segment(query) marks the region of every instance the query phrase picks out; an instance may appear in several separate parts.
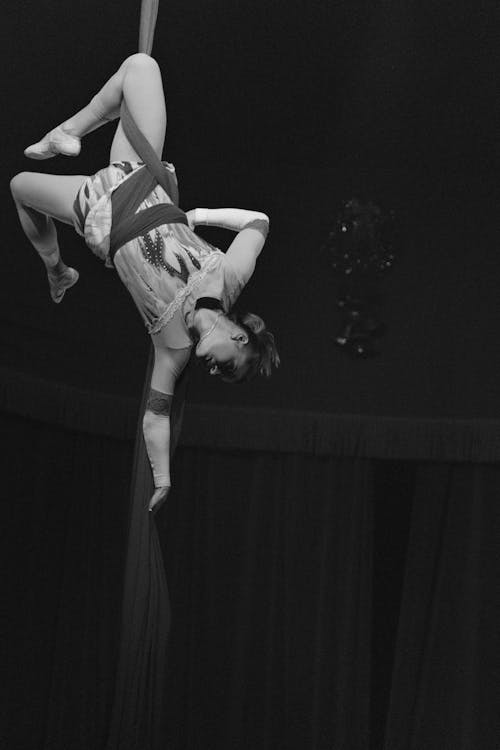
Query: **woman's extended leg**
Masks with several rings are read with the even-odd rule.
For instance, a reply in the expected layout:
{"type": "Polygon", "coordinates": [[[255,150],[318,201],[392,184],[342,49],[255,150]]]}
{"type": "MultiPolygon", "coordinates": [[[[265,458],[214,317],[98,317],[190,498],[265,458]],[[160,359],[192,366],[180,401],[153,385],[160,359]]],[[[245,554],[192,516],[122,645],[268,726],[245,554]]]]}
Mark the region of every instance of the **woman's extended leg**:
{"type": "Polygon", "coordinates": [[[72,225],[74,216],[73,201],[86,176],[63,176],[24,172],[15,176],[11,182],[11,190],[23,230],[30,241],[37,251],[47,270],[50,291],[53,301],[57,303],[61,301],[66,290],[78,281],[78,272],[74,269],[67,267],[61,259],[53,218],[72,225]]]}
{"type": "MultiPolygon", "coordinates": [[[[91,100],[88,105],[45,136],[41,141],[26,149],[25,154],[32,158],[49,158],[59,153],[71,153],[72,149],[71,139],[79,139],[107,122],[118,118],[123,100],[139,128],[160,157],[163,149],[166,127],[166,112],[162,80],[159,66],[153,58],[143,53],[137,53],[127,58],[117,71],[91,100]],[[66,150],[64,144],[64,138],[69,136],[66,150]]],[[[110,161],[139,160],[138,156],[127,139],[119,123],[111,148],[110,161]]]]}

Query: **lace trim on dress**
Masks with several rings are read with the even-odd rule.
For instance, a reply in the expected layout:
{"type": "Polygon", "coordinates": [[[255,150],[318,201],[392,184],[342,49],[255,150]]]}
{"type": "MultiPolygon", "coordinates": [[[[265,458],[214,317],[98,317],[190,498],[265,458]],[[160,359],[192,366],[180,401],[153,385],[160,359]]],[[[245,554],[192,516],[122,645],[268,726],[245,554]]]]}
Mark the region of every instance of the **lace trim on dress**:
{"type": "Polygon", "coordinates": [[[192,273],[185,287],[179,289],[172,301],[161,315],[157,319],[154,324],[147,326],[149,334],[158,333],[161,329],[171,321],[174,316],[182,306],[187,297],[197,288],[206,277],[209,272],[214,269],[220,261],[220,256],[225,255],[220,251],[215,251],[207,260],[199,271],[192,273]]]}

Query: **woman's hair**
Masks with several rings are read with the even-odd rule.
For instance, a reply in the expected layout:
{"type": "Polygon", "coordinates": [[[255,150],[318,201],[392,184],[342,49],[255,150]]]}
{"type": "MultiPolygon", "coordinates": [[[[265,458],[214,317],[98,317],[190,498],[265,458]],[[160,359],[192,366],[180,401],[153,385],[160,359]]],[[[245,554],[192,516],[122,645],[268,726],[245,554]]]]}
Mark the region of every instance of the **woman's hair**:
{"type": "Polygon", "coordinates": [[[280,358],[275,343],[273,334],[267,330],[264,321],[257,315],[250,313],[243,313],[232,311],[227,316],[230,320],[239,326],[247,333],[248,337],[249,365],[241,381],[249,381],[253,379],[258,375],[269,377],[272,371],[272,367],[278,367],[280,363],[280,358]]]}

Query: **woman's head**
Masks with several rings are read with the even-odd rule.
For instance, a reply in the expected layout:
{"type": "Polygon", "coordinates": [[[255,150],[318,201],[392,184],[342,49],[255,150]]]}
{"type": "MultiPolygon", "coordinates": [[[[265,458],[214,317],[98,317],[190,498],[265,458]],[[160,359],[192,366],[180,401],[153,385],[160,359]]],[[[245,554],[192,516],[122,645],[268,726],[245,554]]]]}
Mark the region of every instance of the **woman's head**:
{"type": "Polygon", "coordinates": [[[260,317],[251,313],[241,314],[234,312],[218,317],[214,330],[205,339],[200,341],[196,348],[196,356],[204,361],[208,372],[212,375],[219,375],[224,382],[236,383],[248,381],[259,375],[270,376],[273,366],[277,367],[280,361],[274,340],[274,336],[266,329],[264,322],[260,317]]]}

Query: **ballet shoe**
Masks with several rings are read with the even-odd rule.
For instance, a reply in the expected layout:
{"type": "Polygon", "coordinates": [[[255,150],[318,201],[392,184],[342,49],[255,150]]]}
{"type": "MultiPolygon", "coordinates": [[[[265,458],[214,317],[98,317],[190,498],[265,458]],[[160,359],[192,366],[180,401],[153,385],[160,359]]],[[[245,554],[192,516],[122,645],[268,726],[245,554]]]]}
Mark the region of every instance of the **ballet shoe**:
{"type": "Polygon", "coordinates": [[[80,153],[81,147],[80,138],[65,132],[60,125],[52,130],[40,141],[27,147],[24,151],[24,155],[29,158],[37,160],[43,160],[51,158],[59,154],[66,156],[76,156],[80,153]]]}
{"type": "Polygon", "coordinates": [[[48,275],[48,278],[51,297],[54,303],[59,304],[62,300],[67,289],[68,289],[75,285],[79,278],[79,273],[73,268],[67,267],[63,273],[57,276],[48,275]]]}

